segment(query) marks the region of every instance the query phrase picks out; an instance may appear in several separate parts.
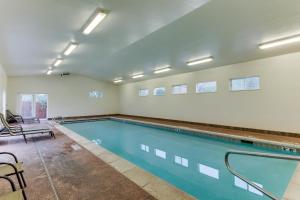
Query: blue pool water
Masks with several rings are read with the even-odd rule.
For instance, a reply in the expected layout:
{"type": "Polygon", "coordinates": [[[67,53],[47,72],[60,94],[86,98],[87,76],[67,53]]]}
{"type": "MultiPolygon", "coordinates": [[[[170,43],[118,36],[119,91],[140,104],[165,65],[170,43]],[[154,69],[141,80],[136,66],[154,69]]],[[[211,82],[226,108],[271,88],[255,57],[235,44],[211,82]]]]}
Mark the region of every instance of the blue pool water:
{"type": "MultiPolygon", "coordinates": [[[[267,196],[262,196],[256,191],[237,179],[227,171],[224,162],[224,156],[226,151],[231,150],[240,150],[279,153],[283,151],[266,149],[249,145],[217,139],[180,134],[176,132],[116,121],[108,120],[103,121],[64,124],[64,126],[93,141],[151,173],[163,179],[184,191],[202,200],[267,200],[267,196]]],[[[249,178],[280,197],[282,197],[293,173],[296,167],[297,162],[273,159],[249,157],[233,155],[230,161],[237,171],[249,178]]]]}

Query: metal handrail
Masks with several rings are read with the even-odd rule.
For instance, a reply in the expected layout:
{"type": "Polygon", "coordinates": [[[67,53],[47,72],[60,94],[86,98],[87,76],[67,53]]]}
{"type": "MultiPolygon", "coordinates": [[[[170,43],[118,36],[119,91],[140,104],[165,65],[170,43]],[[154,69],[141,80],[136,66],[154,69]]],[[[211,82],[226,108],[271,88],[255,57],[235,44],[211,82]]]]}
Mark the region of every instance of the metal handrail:
{"type": "Polygon", "coordinates": [[[287,160],[291,160],[300,161],[300,157],[298,156],[283,155],[279,154],[263,153],[257,152],[239,151],[234,150],[226,152],[225,157],[225,164],[228,170],[235,176],[239,178],[247,183],[267,196],[273,200],[280,200],[280,199],[270,192],[260,187],[254,183],[249,179],[245,177],[244,177],[233,169],[230,164],[229,161],[229,156],[230,154],[243,155],[258,157],[263,157],[279,159],[287,160]]]}

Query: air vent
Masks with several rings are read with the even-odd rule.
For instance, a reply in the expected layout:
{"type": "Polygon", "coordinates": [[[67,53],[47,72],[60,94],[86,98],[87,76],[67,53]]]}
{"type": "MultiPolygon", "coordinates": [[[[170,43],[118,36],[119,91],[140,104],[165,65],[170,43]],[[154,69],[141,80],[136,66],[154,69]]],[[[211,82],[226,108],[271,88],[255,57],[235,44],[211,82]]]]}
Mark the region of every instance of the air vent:
{"type": "Polygon", "coordinates": [[[60,74],[61,77],[68,76],[71,74],[68,72],[64,72],[60,74]]]}

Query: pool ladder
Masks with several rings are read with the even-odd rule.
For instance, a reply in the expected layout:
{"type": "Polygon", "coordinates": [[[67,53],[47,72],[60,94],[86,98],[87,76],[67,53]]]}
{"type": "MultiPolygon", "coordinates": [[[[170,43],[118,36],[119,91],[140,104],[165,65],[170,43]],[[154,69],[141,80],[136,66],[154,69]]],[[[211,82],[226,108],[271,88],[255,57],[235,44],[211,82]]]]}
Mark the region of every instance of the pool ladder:
{"type": "Polygon", "coordinates": [[[230,173],[239,178],[247,183],[273,200],[280,200],[280,199],[270,192],[260,187],[254,183],[249,179],[245,177],[240,174],[235,170],[232,168],[229,162],[229,156],[232,154],[249,156],[260,157],[273,158],[277,159],[290,160],[300,161],[300,157],[298,156],[294,156],[277,154],[265,153],[256,152],[240,151],[232,150],[225,153],[225,164],[230,173]]]}

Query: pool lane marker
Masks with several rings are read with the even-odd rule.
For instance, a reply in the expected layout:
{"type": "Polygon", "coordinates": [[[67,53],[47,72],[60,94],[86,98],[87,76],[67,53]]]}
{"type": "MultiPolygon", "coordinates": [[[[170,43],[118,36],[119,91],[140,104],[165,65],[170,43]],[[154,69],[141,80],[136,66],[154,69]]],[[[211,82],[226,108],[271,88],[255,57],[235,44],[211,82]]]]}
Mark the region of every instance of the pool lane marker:
{"type": "Polygon", "coordinates": [[[53,192],[56,200],[60,200],[57,193],[56,189],[54,185],[51,177],[45,162],[40,151],[40,149],[39,149],[35,139],[33,137],[34,144],[40,158],[42,162],[42,164],[44,168],[49,182],[53,192]]]}

